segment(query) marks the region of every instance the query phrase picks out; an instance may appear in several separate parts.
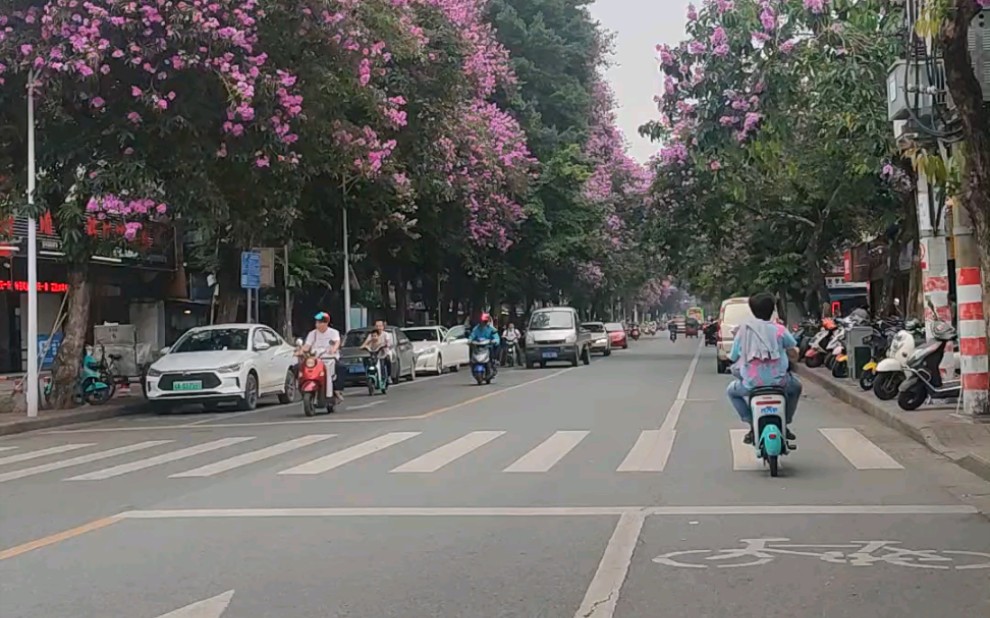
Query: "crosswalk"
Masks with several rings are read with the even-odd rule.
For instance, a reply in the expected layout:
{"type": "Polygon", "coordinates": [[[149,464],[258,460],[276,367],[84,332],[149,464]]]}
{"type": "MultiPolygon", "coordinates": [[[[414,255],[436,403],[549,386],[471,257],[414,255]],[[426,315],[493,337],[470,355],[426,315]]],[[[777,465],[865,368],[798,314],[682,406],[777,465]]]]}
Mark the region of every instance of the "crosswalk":
{"type": "MultiPolygon", "coordinates": [[[[271,443],[259,436],[234,436],[190,444],[174,439],[153,440],[103,447],[94,442],[75,442],[32,449],[5,445],[0,460],[0,484],[86,466],[58,480],[76,483],[106,481],[170,465],[165,475],[172,479],[198,479],[214,477],[292,455],[295,459],[270,468],[276,477],[314,477],[370,461],[376,466],[385,461],[384,473],[411,476],[431,474],[451,470],[477,471],[479,463],[490,472],[518,475],[548,473],[576,463],[583,467],[608,463],[610,470],[622,475],[664,472],[677,431],[645,430],[625,441],[610,437],[596,441],[593,451],[583,451],[596,437],[588,430],[562,430],[539,436],[517,436],[504,430],[469,431],[437,445],[434,436],[418,431],[389,432],[352,444],[336,434],[309,434],[271,443]],[[600,455],[603,443],[617,451],[612,458],[600,455]],[[108,466],[89,466],[106,459],[108,466]],[[187,464],[185,469],[176,469],[179,462],[187,464]]],[[[807,431],[814,448],[834,451],[841,457],[832,457],[835,464],[858,470],[901,470],[904,466],[854,428],[820,428],[815,436],[807,431]]],[[[731,471],[738,472],[763,469],[751,446],[742,444],[744,429],[731,429],[725,435],[731,449],[731,471]]]]}

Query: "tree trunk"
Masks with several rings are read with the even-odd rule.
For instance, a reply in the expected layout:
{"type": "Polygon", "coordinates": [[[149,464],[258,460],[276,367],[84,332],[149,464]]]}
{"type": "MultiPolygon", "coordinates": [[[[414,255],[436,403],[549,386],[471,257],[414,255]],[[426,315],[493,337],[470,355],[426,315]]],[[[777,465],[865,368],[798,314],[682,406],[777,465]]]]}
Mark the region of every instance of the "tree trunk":
{"type": "Polygon", "coordinates": [[[56,409],[68,409],[75,406],[76,385],[79,378],[90,317],[91,283],[89,279],[89,264],[73,264],[68,266],[68,293],[67,314],[63,332],[63,340],[56,357],[53,369],[53,378],[52,391],[49,401],[50,406],[56,409]]]}
{"type": "Polygon", "coordinates": [[[396,307],[394,319],[390,319],[390,323],[400,327],[405,327],[408,314],[408,286],[401,273],[397,273],[394,284],[396,297],[396,307]]]}
{"type": "Polygon", "coordinates": [[[218,286],[217,304],[215,322],[219,324],[238,322],[239,308],[241,301],[245,299],[245,292],[240,286],[240,252],[228,246],[222,245],[219,250],[219,272],[215,273],[218,286]]]}

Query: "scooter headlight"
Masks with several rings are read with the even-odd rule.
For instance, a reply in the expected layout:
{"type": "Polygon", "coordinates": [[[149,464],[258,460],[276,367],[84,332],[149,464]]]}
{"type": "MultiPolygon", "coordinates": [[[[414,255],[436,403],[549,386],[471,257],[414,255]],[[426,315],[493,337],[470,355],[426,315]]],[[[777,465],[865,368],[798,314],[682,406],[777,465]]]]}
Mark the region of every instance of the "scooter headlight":
{"type": "Polygon", "coordinates": [[[306,359],[305,364],[306,368],[311,368],[316,367],[317,363],[317,359],[314,357],[310,357],[306,359]]]}

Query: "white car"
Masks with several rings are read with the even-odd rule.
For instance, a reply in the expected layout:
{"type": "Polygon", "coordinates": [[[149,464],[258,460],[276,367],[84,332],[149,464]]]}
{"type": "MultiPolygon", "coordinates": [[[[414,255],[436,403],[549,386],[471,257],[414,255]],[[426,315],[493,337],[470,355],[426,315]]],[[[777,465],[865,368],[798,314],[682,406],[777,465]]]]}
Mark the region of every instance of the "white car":
{"type": "Polygon", "coordinates": [[[207,409],[214,409],[221,403],[235,403],[240,410],[254,410],[260,397],[268,395],[277,395],[281,403],[290,403],[296,400],[295,349],[269,327],[255,324],[227,324],[194,328],[186,332],[170,347],[162,350],[164,355],[148,368],[145,379],[145,396],[160,411],[166,411],[173,406],[191,403],[203,404],[207,409]]]}
{"type": "Polygon", "coordinates": [[[424,326],[422,327],[409,327],[401,329],[413,344],[417,372],[423,371],[441,374],[449,368],[455,371],[461,366],[468,364],[468,356],[467,333],[465,327],[457,326],[449,330],[439,326],[424,326]]]}

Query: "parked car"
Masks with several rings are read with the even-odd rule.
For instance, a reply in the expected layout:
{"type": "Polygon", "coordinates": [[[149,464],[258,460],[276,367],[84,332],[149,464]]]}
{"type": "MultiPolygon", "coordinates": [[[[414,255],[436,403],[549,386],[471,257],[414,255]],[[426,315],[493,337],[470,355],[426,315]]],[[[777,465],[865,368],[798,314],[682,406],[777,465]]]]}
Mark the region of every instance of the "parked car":
{"type": "Polygon", "coordinates": [[[290,403],[296,400],[295,349],[268,326],[247,324],[226,324],[193,328],[182,335],[173,345],[162,350],[162,356],[149,366],[145,376],[144,392],[147,399],[159,412],[165,412],[178,405],[196,403],[212,410],[225,403],[234,403],[241,410],[254,410],[262,396],[277,395],[280,402],[290,403]]]}
{"type": "Polygon", "coordinates": [[[610,348],[615,348],[628,349],[628,341],[626,331],[621,323],[606,323],[604,326],[609,337],[610,343],[610,348]]]}
{"type": "Polygon", "coordinates": [[[577,311],[570,307],[549,307],[535,310],[530,318],[525,339],[525,354],[527,368],[533,368],[535,364],[545,367],[548,362],[569,361],[573,367],[582,362],[589,365],[591,354],[591,333],[581,327],[577,311]]]}
{"type": "Polygon", "coordinates": [[[611,355],[611,347],[609,335],[605,328],[605,324],[601,322],[586,322],[580,325],[591,333],[591,351],[601,353],[605,356],[611,355]]]}
{"type": "MultiPolygon", "coordinates": [[[[343,378],[345,386],[363,384],[365,377],[365,367],[364,360],[370,354],[361,348],[372,327],[353,329],[346,334],[341,348],[338,371],[343,371],[343,378]]],[[[395,355],[392,361],[392,368],[391,379],[396,383],[406,376],[411,382],[416,376],[416,367],[415,356],[412,342],[401,329],[391,326],[387,326],[386,331],[391,334],[392,341],[395,347],[395,355]]]]}
{"type": "Polygon", "coordinates": [[[462,327],[457,331],[449,331],[441,326],[424,326],[420,327],[406,327],[401,330],[412,342],[416,360],[416,370],[441,374],[448,369],[456,371],[460,366],[468,363],[467,331],[462,327]]]}

